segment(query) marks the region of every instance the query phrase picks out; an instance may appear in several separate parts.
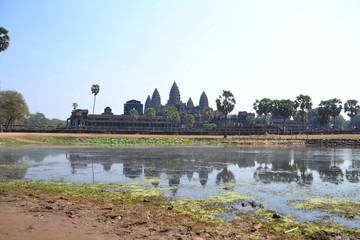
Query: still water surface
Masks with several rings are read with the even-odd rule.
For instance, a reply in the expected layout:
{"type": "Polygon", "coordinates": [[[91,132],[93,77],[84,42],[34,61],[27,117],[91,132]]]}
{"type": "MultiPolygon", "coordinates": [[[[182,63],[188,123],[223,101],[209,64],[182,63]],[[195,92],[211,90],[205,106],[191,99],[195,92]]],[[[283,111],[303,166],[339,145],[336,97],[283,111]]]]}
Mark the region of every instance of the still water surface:
{"type": "MultiPolygon", "coordinates": [[[[318,221],[327,220],[347,226],[358,228],[360,221],[359,215],[352,219],[348,219],[338,216],[333,216],[328,213],[317,211],[304,211],[296,209],[291,202],[311,198],[328,198],[344,201],[360,202],[360,148],[281,147],[271,148],[241,147],[180,147],[114,148],[104,148],[72,147],[68,148],[40,147],[38,148],[0,148],[0,164],[13,165],[19,164],[27,167],[0,171],[0,180],[4,181],[14,179],[49,180],[61,180],[69,182],[100,183],[98,182],[120,183],[142,182],[142,187],[147,188],[156,187],[162,189],[165,195],[171,198],[204,198],[221,193],[221,191],[235,191],[251,200],[261,203],[268,209],[274,210],[282,214],[292,214],[297,220],[306,221],[318,221]],[[154,181],[144,181],[150,179],[154,181]]],[[[244,211],[239,203],[238,209],[244,211]]]]}

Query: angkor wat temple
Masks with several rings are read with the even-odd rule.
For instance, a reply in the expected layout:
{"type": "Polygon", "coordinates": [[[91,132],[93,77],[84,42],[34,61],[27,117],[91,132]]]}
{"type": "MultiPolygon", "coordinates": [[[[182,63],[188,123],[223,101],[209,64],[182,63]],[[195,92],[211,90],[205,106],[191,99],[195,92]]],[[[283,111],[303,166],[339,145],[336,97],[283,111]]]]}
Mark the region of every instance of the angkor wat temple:
{"type": "Polygon", "coordinates": [[[208,99],[206,93],[204,92],[200,95],[199,105],[195,107],[192,98],[189,98],[189,99],[186,104],[182,102],[180,92],[176,82],[174,82],[172,86],[170,91],[169,98],[166,105],[161,105],[161,97],[156,87],[150,99],[150,95],[148,95],[148,96],[145,103],[145,111],[147,110],[146,109],[151,107],[155,109],[156,109],[156,115],[162,115],[162,114],[164,107],[169,106],[175,106],[180,113],[184,113],[201,114],[208,107],[208,99]]]}
{"type": "Polygon", "coordinates": [[[131,130],[135,131],[139,130],[144,131],[148,130],[157,132],[157,131],[161,132],[165,129],[172,129],[181,126],[181,122],[176,126],[171,122],[163,118],[163,110],[168,106],[175,106],[181,116],[183,116],[188,113],[194,114],[197,125],[202,122],[204,111],[208,106],[208,99],[205,92],[200,95],[199,105],[195,106],[191,98],[185,103],[182,102],[180,92],[175,81],[170,89],[169,98],[166,105],[161,105],[161,97],[156,87],[151,98],[149,94],[145,102],[145,109],[141,102],[135,99],[127,101],[124,105],[124,113],[121,115],[112,114],[112,110],[109,106],[105,108],[103,114],[89,114],[87,109],[73,109],[71,116],[67,120],[67,127],[80,128],[105,129],[109,131],[131,130]],[[155,116],[149,117],[144,114],[147,108],[155,108],[155,116]],[[129,112],[134,108],[140,115],[135,119],[129,112]]]}
{"type": "MultiPolygon", "coordinates": [[[[161,97],[157,88],[153,92],[152,96],[148,95],[144,105],[139,101],[134,99],[127,101],[124,105],[124,113],[120,115],[114,114],[109,106],[105,108],[103,114],[89,114],[87,109],[74,109],[66,124],[67,129],[76,132],[101,132],[124,133],[159,133],[163,134],[182,133],[221,134],[224,122],[222,114],[215,110],[213,112],[214,117],[210,120],[206,120],[205,111],[209,106],[208,98],[204,91],[200,96],[199,103],[196,107],[191,97],[185,104],[181,99],[181,94],[175,81],[170,90],[169,97],[165,105],[161,104],[161,97]],[[163,116],[164,109],[170,106],[175,106],[180,116],[180,122],[175,123],[165,119],[163,116]],[[195,117],[195,122],[191,129],[185,127],[184,118],[186,114],[191,114],[195,117]],[[155,116],[146,116],[146,111],[149,107],[155,109],[155,116]],[[134,109],[138,112],[138,116],[129,113],[134,109]],[[211,129],[207,126],[211,125],[211,129]]],[[[229,133],[237,134],[239,127],[244,127],[246,124],[246,118],[250,115],[254,117],[254,114],[243,111],[237,114],[228,116],[228,126],[231,128],[229,133]]]]}

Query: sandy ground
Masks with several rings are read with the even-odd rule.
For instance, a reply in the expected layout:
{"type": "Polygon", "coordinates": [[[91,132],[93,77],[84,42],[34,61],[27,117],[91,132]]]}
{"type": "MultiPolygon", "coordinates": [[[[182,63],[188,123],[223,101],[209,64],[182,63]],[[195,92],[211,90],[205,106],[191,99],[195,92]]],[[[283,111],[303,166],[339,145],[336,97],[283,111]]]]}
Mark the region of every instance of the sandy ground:
{"type": "Polygon", "coordinates": [[[2,203],[0,205],[0,240],[7,240],[35,239],[40,240],[90,240],[113,239],[117,239],[114,237],[106,235],[100,233],[96,225],[90,226],[87,224],[79,224],[77,220],[69,220],[69,218],[61,216],[55,216],[51,214],[37,213],[28,213],[23,210],[23,207],[17,206],[17,203],[2,203]]]}
{"type": "Polygon", "coordinates": [[[254,231],[253,224],[243,219],[226,228],[226,232],[218,231],[209,222],[193,222],[189,216],[178,214],[169,206],[159,206],[155,203],[140,202],[133,204],[94,202],[81,199],[68,199],[58,194],[50,193],[33,194],[31,189],[6,191],[0,189],[0,240],[22,240],[26,239],[47,240],[104,240],[125,239],[129,240],[138,239],[156,239],[160,240],[171,239],[189,239],[194,240],[217,239],[247,239],[246,234],[254,231]]]}

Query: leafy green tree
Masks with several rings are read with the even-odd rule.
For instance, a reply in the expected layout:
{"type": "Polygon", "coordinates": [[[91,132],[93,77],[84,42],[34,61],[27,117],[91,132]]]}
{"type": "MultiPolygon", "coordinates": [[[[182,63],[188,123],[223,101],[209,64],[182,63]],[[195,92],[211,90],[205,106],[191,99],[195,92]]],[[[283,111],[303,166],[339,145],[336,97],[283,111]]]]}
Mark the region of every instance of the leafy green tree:
{"type": "Polygon", "coordinates": [[[214,112],[212,108],[210,107],[206,107],[204,110],[205,123],[206,122],[210,122],[214,117],[214,112]]]}
{"type": "Polygon", "coordinates": [[[30,114],[28,118],[28,124],[32,126],[45,126],[49,125],[50,122],[48,118],[46,118],[44,114],[39,112],[34,113],[36,114],[30,114]]]}
{"type": "Polygon", "coordinates": [[[312,128],[317,128],[319,127],[318,116],[318,108],[314,108],[310,110],[307,113],[308,123],[311,127],[312,128]]]}
{"type": "Polygon", "coordinates": [[[329,115],[329,117],[332,117],[334,126],[335,124],[335,117],[339,116],[341,112],[342,108],[342,103],[340,99],[334,98],[333,99],[325,100],[321,101],[318,108],[318,112],[320,110],[319,114],[320,116],[321,114],[320,119],[323,118],[322,121],[327,119],[328,118],[324,115],[329,115]]]}
{"type": "Polygon", "coordinates": [[[360,115],[359,114],[357,115],[353,118],[353,127],[358,128],[360,128],[360,115]]]}
{"type": "Polygon", "coordinates": [[[77,109],[78,105],[78,104],[74,102],[75,103],[72,103],[73,110],[77,109]]]}
{"type": "Polygon", "coordinates": [[[256,121],[254,115],[248,115],[247,117],[246,115],[246,120],[245,121],[247,125],[254,125],[256,121]]]}
{"type": "Polygon", "coordinates": [[[353,119],[360,111],[360,105],[358,105],[358,101],[353,99],[348,99],[344,105],[344,112],[348,114],[346,115],[350,117],[350,128],[353,128],[353,119]]]}
{"type": "Polygon", "coordinates": [[[184,123],[186,128],[192,128],[195,122],[195,118],[194,115],[190,114],[186,114],[184,118],[184,123]]]}
{"type": "Polygon", "coordinates": [[[139,118],[139,114],[137,110],[134,108],[129,111],[130,115],[133,120],[137,120],[139,118]]]}
{"type": "Polygon", "coordinates": [[[334,122],[335,125],[341,129],[349,128],[350,126],[350,125],[349,121],[346,120],[343,115],[340,114],[339,116],[335,117],[334,122]]]}
{"type": "Polygon", "coordinates": [[[29,116],[29,110],[25,100],[22,95],[18,92],[8,90],[10,91],[1,91],[0,94],[0,119],[1,121],[4,125],[6,129],[11,130],[11,127],[15,120],[24,119],[28,114],[29,116]]]}
{"type": "Polygon", "coordinates": [[[207,123],[202,126],[206,129],[216,129],[217,127],[218,126],[214,123],[207,123]]]}
{"type": "Polygon", "coordinates": [[[330,120],[330,115],[326,114],[321,108],[318,108],[318,115],[317,120],[319,124],[322,128],[328,124],[329,124],[329,123],[331,119],[330,120]]]}
{"type": "Polygon", "coordinates": [[[8,34],[8,32],[5,28],[1,27],[0,28],[0,52],[3,51],[4,51],[8,48],[10,40],[10,38],[8,34]]]}
{"type": "Polygon", "coordinates": [[[164,108],[163,114],[163,118],[166,120],[171,122],[172,124],[172,125],[180,122],[180,115],[175,106],[168,106],[164,108]]]}
{"type": "Polygon", "coordinates": [[[271,113],[272,107],[272,100],[268,98],[264,98],[260,100],[256,100],[253,105],[253,107],[256,112],[260,117],[263,115],[264,115],[263,121],[266,125],[268,122],[268,114],[271,113]]]}
{"type": "Polygon", "coordinates": [[[232,112],[235,106],[236,102],[236,101],[233,95],[230,91],[224,90],[223,91],[222,95],[219,95],[219,98],[216,99],[217,110],[221,112],[224,116],[225,120],[225,129],[224,138],[227,138],[227,118],[228,114],[232,112]]]}
{"type": "Polygon", "coordinates": [[[281,117],[283,120],[283,129],[285,132],[285,121],[295,114],[296,111],[295,108],[293,101],[292,101],[288,99],[285,99],[281,100],[273,100],[272,109],[272,113],[273,115],[281,117]]]}
{"type": "Polygon", "coordinates": [[[321,101],[317,109],[317,120],[322,129],[324,127],[329,123],[331,119],[329,106],[328,105],[325,101],[321,101]]]}
{"type": "MultiPolygon", "coordinates": [[[[151,119],[155,117],[156,115],[156,109],[152,107],[147,107],[149,108],[146,108],[145,112],[145,116],[151,119]]],[[[150,125],[151,128],[151,122],[149,123],[150,125]]]]}
{"type": "Polygon", "coordinates": [[[297,96],[295,102],[294,100],[294,105],[295,109],[300,109],[298,113],[299,113],[300,120],[302,125],[302,129],[304,132],[304,127],[307,120],[307,111],[312,109],[312,101],[311,96],[299,94],[301,95],[297,96]]]}
{"type": "Polygon", "coordinates": [[[66,121],[65,121],[55,118],[49,120],[49,125],[54,126],[64,126],[66,125],[66,121]]]}
{"type": "Polygon", "coordinates": [[[333,122],[335,126],[335,118],[339,116],[342,110],[342,101],[340,99],[334,98],[330,100],[330,115],[333,119],[334,122],[333,122]]]}
{"type": "Polygon", "coordinates": [[[150,107],[146,109],[145,112],[145,116],[149,118],[151,118],[155,117],[156,113],[156,109],[152,107],[150,107]]]}
{"type": "Polygon", "coordinates": [[[96,97],[100,90],[100,86],[97,84],[93,84],[91,88],[92,95],[93,93],[94,95],[94,100],[93,107],[93,111],[92,113],[94,114],[95,105],[96,97]]]}

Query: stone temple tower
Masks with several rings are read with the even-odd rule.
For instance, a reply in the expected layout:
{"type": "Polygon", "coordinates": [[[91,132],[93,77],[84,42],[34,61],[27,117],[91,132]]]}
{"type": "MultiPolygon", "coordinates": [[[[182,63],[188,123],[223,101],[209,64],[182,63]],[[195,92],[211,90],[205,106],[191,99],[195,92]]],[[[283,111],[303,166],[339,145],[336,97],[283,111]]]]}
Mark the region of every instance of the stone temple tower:
{"type": "Polygon", "coordinates": [[[168,99],[167,105],[174,106],[175,106],[181,103],[181,101],[180,92],[176,83],[177,82],[174,82],[171,88],[169,96],[169,101],[168,99]]]}
{"type": "Polygon", "coordinates": [[[145,110],[151,107],[152,107],[152,98],[151,100],[150,95],[148,95],[146,100],[145,103],[145,110]]]}
{"type": "Polygon", "coordinates": [[[208,107],[208,100],[207,96],[205,92],[204,91],[201,95],[199,102],[199,105],[200,109],[204,110],[204,109],[208,107]]]}
{"type": "Polygon", "coordinates": [[[157,89],[156,87],[155,89],[152,96],[151,101],[152,108],[153,106],[156,110],[157,109],[160,107],[161,103],[161,98],[159,93],[157,89]]]}

